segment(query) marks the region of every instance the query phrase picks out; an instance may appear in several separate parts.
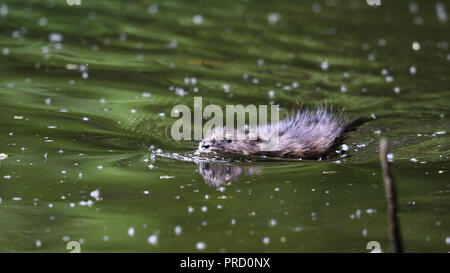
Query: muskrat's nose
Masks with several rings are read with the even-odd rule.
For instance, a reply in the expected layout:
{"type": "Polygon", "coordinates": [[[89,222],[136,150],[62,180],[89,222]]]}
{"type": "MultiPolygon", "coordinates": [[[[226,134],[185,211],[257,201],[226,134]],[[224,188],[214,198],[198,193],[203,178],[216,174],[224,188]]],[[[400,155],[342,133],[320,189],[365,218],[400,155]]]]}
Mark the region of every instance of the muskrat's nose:
{"type": "Polygon", "coordinates": [[[203,152],[209,152],[212,147],[212,142],[210,141],[202,141],[199,145],[198,149],[203,152]]]}

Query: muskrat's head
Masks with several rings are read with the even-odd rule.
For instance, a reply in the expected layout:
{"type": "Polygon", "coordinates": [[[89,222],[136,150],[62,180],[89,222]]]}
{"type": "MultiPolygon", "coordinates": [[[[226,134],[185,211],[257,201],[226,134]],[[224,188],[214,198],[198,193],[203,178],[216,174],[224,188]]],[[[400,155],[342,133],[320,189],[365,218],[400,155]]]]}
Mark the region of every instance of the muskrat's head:
{"type": "Polygon", "coordinates": [[[229,153],[250,154],[250,150],[251,151],[258,149],[257,144],[260,139],[250,137],[248,131],[242,132],[242,130],[231,129],[223,128],[216,128],[206,133],[203,139],[199,144],[198,151],[204,153],[208,153],[216,151],[220,151],[229,153]]]}

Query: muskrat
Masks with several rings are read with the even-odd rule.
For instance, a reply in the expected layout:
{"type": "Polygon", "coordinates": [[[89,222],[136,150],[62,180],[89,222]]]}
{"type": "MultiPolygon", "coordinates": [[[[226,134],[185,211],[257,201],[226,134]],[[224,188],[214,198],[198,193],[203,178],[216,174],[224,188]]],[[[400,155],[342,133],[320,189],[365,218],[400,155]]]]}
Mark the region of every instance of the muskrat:
{"type": "Polygon", "coordinates": [[[218,151],[235,154],[268,156],[272,157],[306,159],[320,159],[327,155],[330,150],[340,144],[345,137],[345,133],[356,129],[356,127],[369,120],[368,118],[360,118],[346,125],[343,113],[334,114],[326,107],[320,107],[315,111],[305,110],[289,115],[278,123],[279,141],[276,143],[271,143],[273,138],[270,133],[272,128],[271,124],[262,127],[258,126],[254,132],[258,132],[251,138],[248,136],[252,134],[247,130],[229,130],[225,127],[221,128],[214,128],[205,134],[203,140],[199,143],[198,150],[203,153],[218,151]],[[271,149],[267,150],[268,145],[272,145],[271,149]]]}

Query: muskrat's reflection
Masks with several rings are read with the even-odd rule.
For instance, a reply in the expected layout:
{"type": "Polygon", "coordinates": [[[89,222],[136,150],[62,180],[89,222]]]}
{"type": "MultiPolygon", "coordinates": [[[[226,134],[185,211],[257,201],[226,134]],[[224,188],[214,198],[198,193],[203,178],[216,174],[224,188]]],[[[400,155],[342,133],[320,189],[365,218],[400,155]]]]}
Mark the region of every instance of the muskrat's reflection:
{"type": "Polygon", "coordinates": [[[202,175],[206,183],[212,185],[217,186],[237,180],[240,177],[244,175],[252,175],[259,174],[262,172],[260,168],[254,167],[246,167],[233,164],[225,162],[200,162],[198,165],[200,174],[202,175]]]}

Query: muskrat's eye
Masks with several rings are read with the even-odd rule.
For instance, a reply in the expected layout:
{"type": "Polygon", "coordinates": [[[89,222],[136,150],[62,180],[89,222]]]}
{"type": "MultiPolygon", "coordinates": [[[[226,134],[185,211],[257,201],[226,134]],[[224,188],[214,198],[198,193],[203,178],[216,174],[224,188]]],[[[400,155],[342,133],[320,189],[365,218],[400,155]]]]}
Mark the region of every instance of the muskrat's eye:
{"type": "Polygon", "coordinates": [[[203,149],[207,149],[211,146],[207,145],[203,145],[202,147],[203,149]]]}
{"type": "Polygon", "coordinates": [[[232,141],[233,140],[228,140],[230,139],[226,140],[227,143],[231,143],[232,141]]]}

